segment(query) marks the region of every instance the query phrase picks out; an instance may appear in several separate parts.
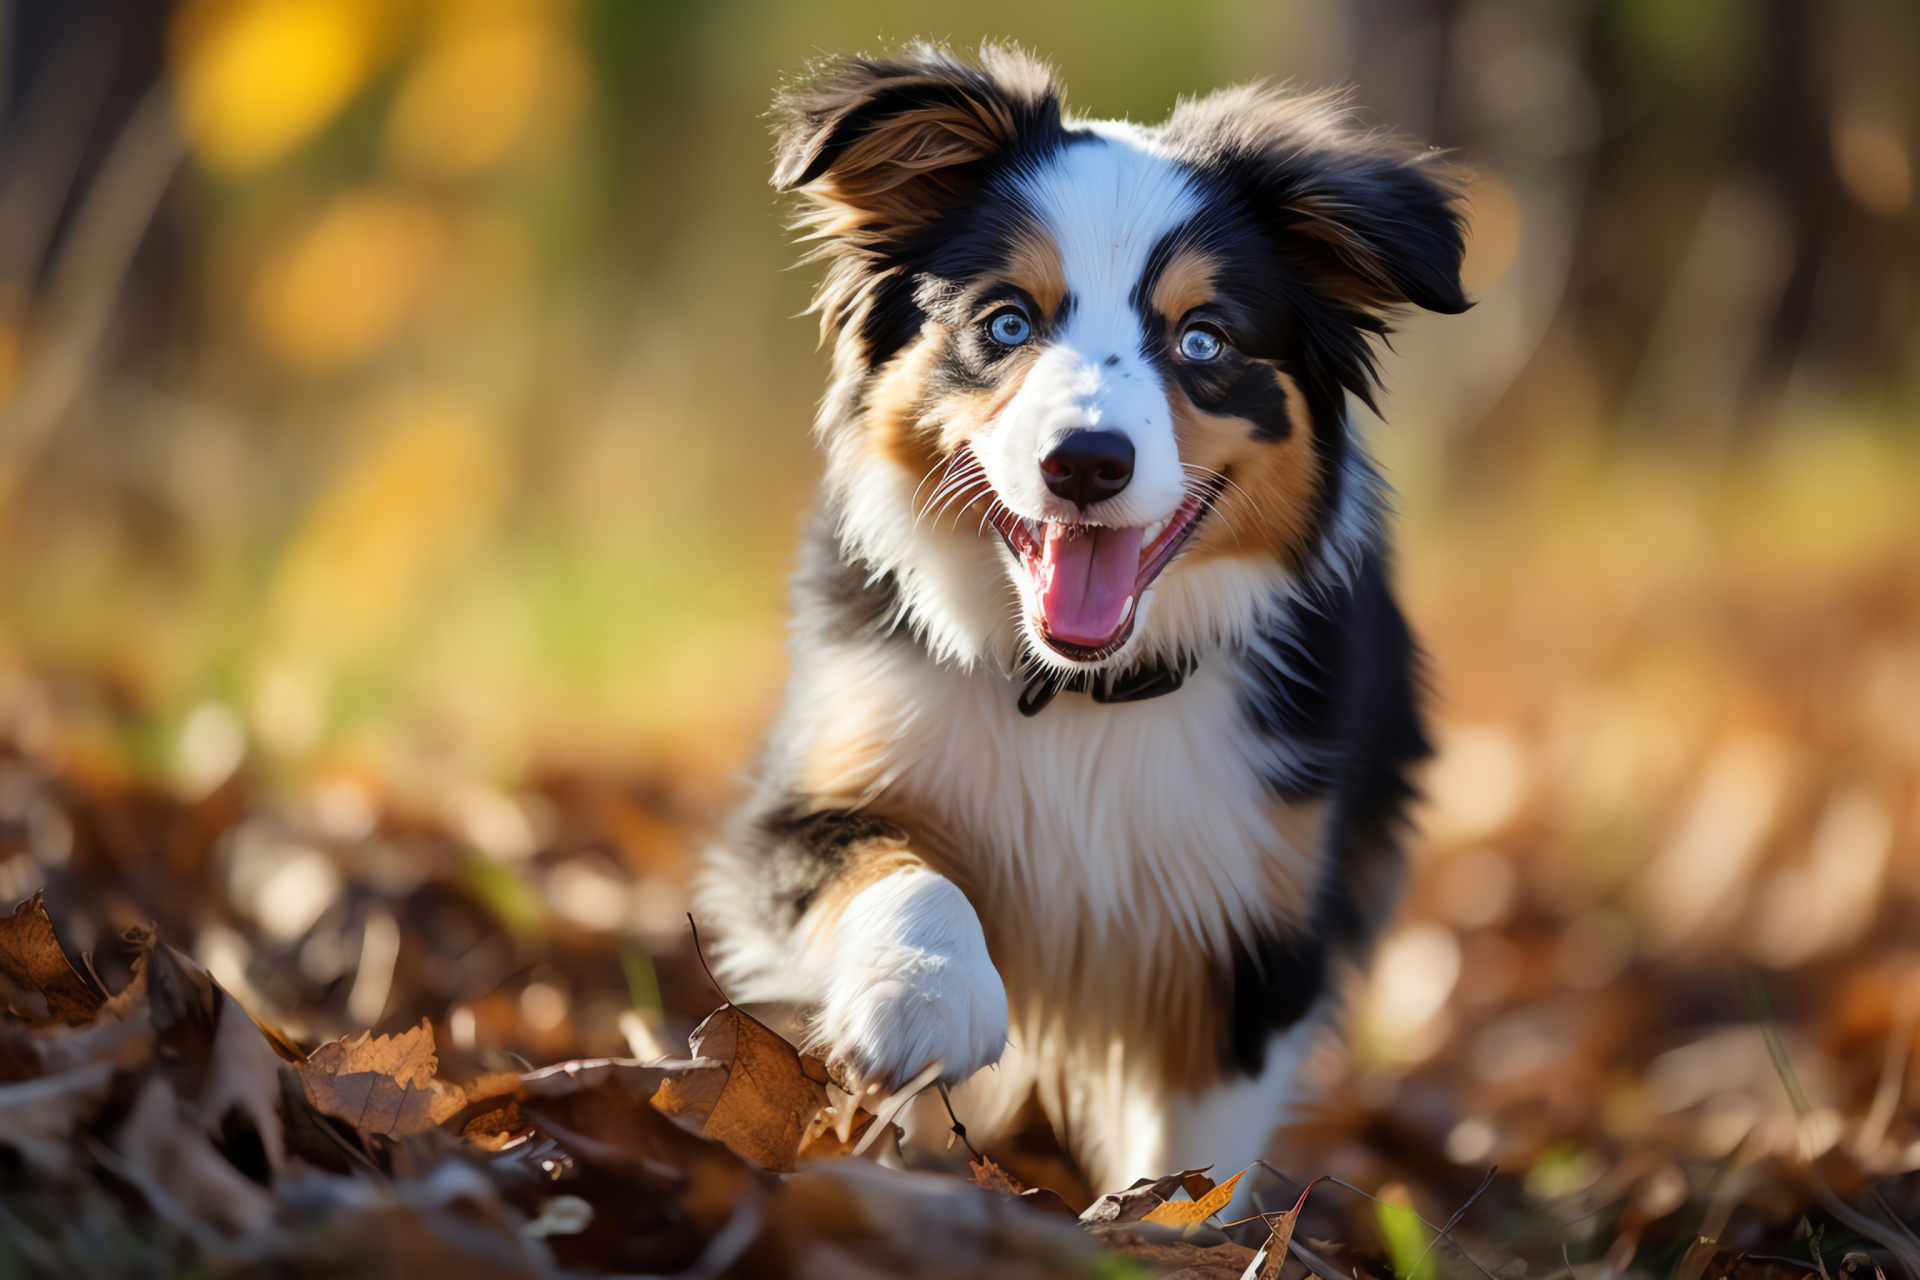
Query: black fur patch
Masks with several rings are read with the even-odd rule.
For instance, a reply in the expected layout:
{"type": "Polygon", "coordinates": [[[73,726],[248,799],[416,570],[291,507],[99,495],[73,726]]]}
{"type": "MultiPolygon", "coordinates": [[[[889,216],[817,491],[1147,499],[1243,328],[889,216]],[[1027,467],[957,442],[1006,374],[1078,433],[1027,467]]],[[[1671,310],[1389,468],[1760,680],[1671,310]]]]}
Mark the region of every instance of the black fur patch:
{"type": "Polygon", "coordinates": [[[890,821],[853,810],[806,811],[797,797],[761,816],[754,829],[762,844],[769,883],[774,887],[775,899],[790,925],[799,921],[824,889],[845,871],[853,849],[876,842],[904,841],[906,832],[890,821]]]}
{"type": "Polygon", "coordinates": [[[1263,735],[1286,744],[1294,766],[1269,780],[1277,795],[1290,801],[1324,799],[1330,806],[1324,837],[1322,876],[1311,918],[1297,937],[1262,934],[1251,948],[1236,943],[1230,975],[1222,975],[1230,988],[1232,1016],[1221,1043],[1222,1066],[1256,1075],[1262,1067],[1270,1035],[1299,1021],[1321,995],[1332,956],[1356,952],[1386,910],[1402,861],[1396,834],[1413,793],[1406,770],[1430,753],[1418,706],[1417,655],[1410,632],[1392,596],[1378,558],[1367,559],[1351,588],[1335,587],[1295,600],[1282,624],[1249,654],[1246,712],[1263,735]]]}
{"type": "Polygon", "coordinates": [[[1291,431],[1285,390],[1272,368],[1264,363],[1247,362],[1220,394],[1198,405],[1211,413],[1245,419],[1254,424],[1253,439],[1274,442],[1286,439],[1291,431]]]}
{"type": "Polygon", "coordinates": [[[1321,997],[1326,981],[1327,945],[1317,932],[1293,939],[1262,932],[1252,950],[1235,940],[1230,987],[1231,1012],[1221,1031],[1220,1060],[1224,1069],[1257,1076],[1264,1067],[1269,1037],[1275,1032],[1298,1023],[1321,997]]]}

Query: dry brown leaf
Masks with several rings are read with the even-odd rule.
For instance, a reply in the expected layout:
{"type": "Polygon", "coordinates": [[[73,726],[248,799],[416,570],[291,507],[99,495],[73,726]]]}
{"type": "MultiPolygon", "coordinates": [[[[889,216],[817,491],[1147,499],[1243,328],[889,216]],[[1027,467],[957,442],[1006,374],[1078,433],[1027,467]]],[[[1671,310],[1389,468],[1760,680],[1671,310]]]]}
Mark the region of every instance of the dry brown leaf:
{"type": "Polygon", "coordinates": [[[1095,1227],[1090,1233],[1097,1242],[1114,1251],[1147,1264],[1164,1280],[1239,1280],[1256,1255],[1253,1250],[1228,1242],[1206,1245],[1133,1224],[1116,1225],[1104,1224],[1095,1227]]]}
{"type": "Polygon", "coordinates": [[[1244,1174],[1244,1170],[1207,1191],[1199,1199],[1187,1201],[1168,1201],[1144,1215],[1144,1221],[1164,1225],[1183,1227],[1191,1226],[1204,1221],[1226,1207],[1232,1197],[1236,1184],[1244,1174]]]}
{"type": "Polygon", "coordinates": [[[279,1110],[280,1093],[279,1072],[283,1064],[271,1042],[260,1031],[239,1002],[216,984],[215,993],[222,1003],[209,1053],[209,1063],[193,1102],[209,1138],[215,1136],[233,1112],[246,1117],[258,1134],[271,1172],[280,1173],[285,1161],[284,1127],[279,1110]]]}
{"type": "Polygon", "coordinates": [[[686,1122],[698,1131],[703,1129],[726,1087],[729,1074],[727,1065],[702,1059],[699,1066],[663,1080],[652,1100],[653,1105],[664,1113],[686,1122]]]}
{"type": "Polygon", "coordinates": [[[1265,1258],[1256,1280],[1278,1280],[1291,1248],[1291,1243],[1301,1212],[1310,1193],[1320,1180],[1316,1178],[1303,1189],[1294,1206],[1289,1210],[1264,1216],[1272,1232],[1264,1248],[1265,1258]]]}
{"type": "Polygon", "coordinates": [[[284,1061],[297,1065],[305,1061],[305,1056],[294,1041],[281,1029],[255,1015],[249,1010],[248,1016],[274,1053],[284,1061]]]}
{"type": "Polygon", "coordinates": [[[1202,1171],[1188,1174],[1182,1180],[1182,1186],[1192,1200],[1198,1200],[1214,1189],[1217,1183],[1202,1171]]]}
{"type": "MultiPolygon", "coordinates": [[[[125,1158],[126,1168],[115,1169],[116,1174],[136,1170],[148,1181],[135,1181],[154,1208],[181,1230],[190,1231],[195,1224],[209,1224],[228,1234],[260,1233],[272,1221],[277,1207],[274,1197],[217,1150],[207,1135],[198,1107],[180,1098],[162,1073],[147,1073],[126,1118],[112,1137],[111,1148],[125,1158]]],[[[262,1043],[260,1053],[272,1056],[262,1043]]]]}
{"type": "Polygon", "coordinates": [[[61,948],[44,905],[42,893],[37,892],[18,905],[11,916],[0,920],[0,973],[16,985],[41,996],[46,1006],[44,1011],[8,1004],[12,1011],[31,1022],[43,1023],[54,1019],[76,1027],[91,1021],[104,1001],[74,968],[61,948]]]}
{"type": "Polygon", "coordinates": [[[663,1082],[652,1101],[660,1111],[697,1126],[700,1133],[723,1142],[737,1154],[775,1171],[793,1172],[803,1140],[827,1099],[824,1084],[809,1073],[793,1046],[762,1023],[730,1004],[712,1013],[693,1033],[689,1046],[695,1054],[716,1064],[714,1068],[689,1072],[663,1082]]]}
{"type": "Polygon", "coordinates": [[[1156,1179],[1140,1179],[1126,1190],[1102,1196],[1079,1217],[1082,1222],[1088,1224],[1123,1224],[1142,1220],[1155,1209],[1167,1202],[1175,1190],[1183,1186],[1186,1179],[1205,1170],[1196,1168],[1156,1179]]]}
{"type": "Polygon", "coordinates": [[[516,1100],[508,1100],[503,1107],[472,1118],[462,1127],[461,1136],[483,1149],[498,1152],[528,1123],[516,1100]]]}
{"type": "Polygon", "coordinates": [[[1046,1187],[1025,1188],[1018,1178],[988,1157],[983,1156],[980,1160],[968,1163],[975,1187],[1015,1199],[1028,1206],[1045,1212],[1073,1218],[1079,1217],[1058,1193],[1046,1187]]]}
{"type": "Polygon", "coordinates": [[[805,1170],[789,1179],[768,1208],[767,1236],[798,1262],[791,1274],[822,1277],[908,1276],[1083,1277],[1094,1271],[1096,1245],[1071,1221],[1025,1211],[1002,1196],[985,1195],[956,1177],[891,1170],[864,1159],[850,1159],[805,1170]],[[826,1257],[809,1259],[823,1244],[832,1248],[826,1257]]]}
{"type": "Polygon", "coordinates": [[[1022,1203],[1044,1212],[1077,1219],[1078,1215],[1058,1192],[1046,1187],[1034,1187],[1021,1192],[1016,1198],[1022,1203]]]}
{"type": "Polygon", "coordinates": [[[462,1090],[469,1104],[497,1097],[505,1097],[516,1093],[521,1087],[522,1079],[517,1072],[495,1072],[482,1075],[462,1090]]]}
{"type": "Polygon", "coordinates": [[[982,1157],[979,1161],[969,1162],[974,1184],[984,1190],[1012,1196],[1019,1196],[1025,1189],[1019,1181],[988,1157],[982,1157]]]}
{"type": "Polygon", "coordinates": [[[372,1037],[370,1032],[321,1045],[298,1069],[309,1100],[320,1112],[351,1123],[367,1133],[404,1137],[420,1133],[463,1109],[467,1100],[463,1091],[433,1079],[438,1066],[431,1024],[423,1018],[421,1025],[395,1036],[372,1037]]]}
{"type": "Polygon", "coordinates": [[[431,1024],[425,1018],[420,1025],[398,1035],[374,1037],[370,1032],[321,1045],[307,1059],[306,1066],[335,1075],[366,1072],[376,1072],[424,1088],[434,1077],[438,1064],[431,1024]]]}

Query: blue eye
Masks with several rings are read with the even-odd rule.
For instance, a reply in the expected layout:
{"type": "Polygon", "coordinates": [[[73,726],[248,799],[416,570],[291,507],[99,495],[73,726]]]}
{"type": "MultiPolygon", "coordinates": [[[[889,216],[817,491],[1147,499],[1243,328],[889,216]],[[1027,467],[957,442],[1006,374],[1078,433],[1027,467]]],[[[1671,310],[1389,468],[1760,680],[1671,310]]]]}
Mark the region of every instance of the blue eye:
{"type": "Polygon", "coordinates": [[[1207,362],[1215,359],[1224,351],[1225,343],[1219,334],[1208,328],[1196,326],[1188,329],[1181,335],[1178,345],[1179,353],[1188,360],[1196,362],[1207,362]]]}
{"type": "Polygon", "coordinates": [[[992,317],[988,326],[991,337],[998,343],[1005,346],[1019,346],[1031,337],[1032,327],[1028,319],[1018,311],[1006,310],[992,317]]]}

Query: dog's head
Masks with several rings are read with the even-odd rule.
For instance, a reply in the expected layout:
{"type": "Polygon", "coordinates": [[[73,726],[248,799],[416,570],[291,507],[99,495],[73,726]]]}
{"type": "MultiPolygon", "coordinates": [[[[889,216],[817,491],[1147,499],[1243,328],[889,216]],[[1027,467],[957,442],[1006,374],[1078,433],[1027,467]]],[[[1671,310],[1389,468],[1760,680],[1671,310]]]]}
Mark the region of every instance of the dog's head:
{"type": "Polygon", "coordinates": [[[842,538],[854,555],[897,579],[908,619],[943,655],[966,661],[1026,634],[1032,651],[1059,668],[1121,666],[1148,652],[1190,651],[1235,633],[1277,589],[1335,567],[1372,537],[1371,475],[1350,436],[1344,397],[1371,395],[1374,339],[1397,307],[1461,312],[1459,194],[1428,153],[1358,130],[1337,98],[1238,88],[1183,104],[1153,128],[1068,119],[1049,71],[1015,51],[986,49],[976,65],[918,46],[891,60],[844,59],[781,97],[775,185],[809,198],[802,222],[829,268],[815,304],[835,345],[836,381],[822,414],[842,538]]]}

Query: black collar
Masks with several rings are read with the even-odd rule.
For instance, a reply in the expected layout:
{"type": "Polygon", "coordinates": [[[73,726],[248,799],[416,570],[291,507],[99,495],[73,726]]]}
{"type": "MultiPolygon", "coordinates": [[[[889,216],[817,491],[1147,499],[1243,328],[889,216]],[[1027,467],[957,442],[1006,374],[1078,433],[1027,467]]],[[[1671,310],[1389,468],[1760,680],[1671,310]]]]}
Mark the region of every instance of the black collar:
{"type": "Polygon", "coordinates": [[[1028,677],[1016,707],[1024,717],[1034,717],[1062,692],[1088,692],[1095,702],[1104,704],[1138,702],[1170,694],[1181,687],[1186,677],[1197,669],[1197,660],[1183,654],[1175,663],[1158,658],[1152,664],[1136,666],[1109,678],[1098,672],[1078,672],[1066,675],[1044,667],[1030,659],[1023,668],[1028,677]]]}

